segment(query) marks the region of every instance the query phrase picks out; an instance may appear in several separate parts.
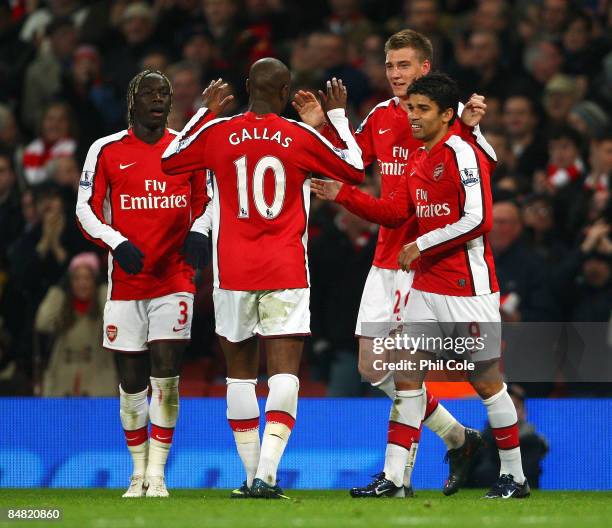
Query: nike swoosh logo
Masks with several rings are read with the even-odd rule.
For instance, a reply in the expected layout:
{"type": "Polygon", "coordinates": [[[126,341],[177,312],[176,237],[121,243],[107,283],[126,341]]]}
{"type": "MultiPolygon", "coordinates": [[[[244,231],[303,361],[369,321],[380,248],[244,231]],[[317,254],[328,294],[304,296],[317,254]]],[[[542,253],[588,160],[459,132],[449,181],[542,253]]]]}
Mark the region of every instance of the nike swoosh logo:
{"type": "Polygon", "coordinates": [[[376,495],[382,495],[385,491],[386,490],[381,490],[378,488],[376,488],[375,491],[376,495]]]}
{"type": "Polygon", "coordinates": [[[502,496],[505,499],[509,498],[513,495],[514,491],[511,491],[507,493],[503,493],[502,496]]]}
{"type": "Polygon", "coordinates": [[[389,128],[387,129],[379,129],[379,133],[380,135],[384,134],[392,129],[389,128]]]}
{"type": "Polygon", "coordinates": [[[168,440],[172,438],[172,436],[163,437],[159,436],[156,438],[159,440],[168,440]]]}
{"type": "Polygon", "coordinates": [[[120,164],[119,167],[122,171],[123,170],[135,164],[137,162],[132,162],[132,163],[124,165],[125,164],[120,164]]]}
{"type": "Polygon", "coordinates": [[[511,437],[511,435],[507,435],[509,436],[501,437],[495,437],[497,441],[502,441],[511,437]]]}
{"type": "Polygon", "coordinates": [[[186,326],[182,327],[179,328],[173,327],[173,331],[175,332],[179,332],[186,329],[186,326]]]}

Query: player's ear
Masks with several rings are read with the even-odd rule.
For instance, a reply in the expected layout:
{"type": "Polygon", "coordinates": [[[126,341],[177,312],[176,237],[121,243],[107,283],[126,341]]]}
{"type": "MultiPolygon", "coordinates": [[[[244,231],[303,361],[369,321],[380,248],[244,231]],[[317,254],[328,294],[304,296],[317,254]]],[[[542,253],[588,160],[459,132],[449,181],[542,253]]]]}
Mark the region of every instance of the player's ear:
{"type": "Polygon", "coordinates": [[[442,119],[444,123],[449,123],[453,117],[455,112],[453,108],[448,108],[442,112],[442,119]]]}
{"type": "Polygon", "coordinates": [[[281,93],[280,93],[282,101],[287,101],[289,97],[290,88],[288,84],[284,84],[281,89],[281,93]]]}
{"type": "Polygon", "coordinates": [[[424,76],[431,72],[431,62],[427,59],[425,59],[421,65],[421,76],[424,76]]]}

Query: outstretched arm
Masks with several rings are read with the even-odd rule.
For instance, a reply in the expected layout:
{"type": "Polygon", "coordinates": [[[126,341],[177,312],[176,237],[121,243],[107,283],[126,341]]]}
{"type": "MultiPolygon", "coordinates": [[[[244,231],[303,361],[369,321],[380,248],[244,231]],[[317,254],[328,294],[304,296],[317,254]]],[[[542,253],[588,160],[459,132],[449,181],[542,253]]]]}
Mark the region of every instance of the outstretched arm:
{"type": "Polygon", "coordinates": [[[326,200],[333,200],[340,204],[353,213],[371,222],[392,228],[400,226],[413,214],[413,207],[409,192],[406,178],[403,176],[392,193],[385,198],[376,198],[364,192],[355,186],[344,185],[338,182],[318,179],[312,179],[311,189],[317,197],[326,200]]]}

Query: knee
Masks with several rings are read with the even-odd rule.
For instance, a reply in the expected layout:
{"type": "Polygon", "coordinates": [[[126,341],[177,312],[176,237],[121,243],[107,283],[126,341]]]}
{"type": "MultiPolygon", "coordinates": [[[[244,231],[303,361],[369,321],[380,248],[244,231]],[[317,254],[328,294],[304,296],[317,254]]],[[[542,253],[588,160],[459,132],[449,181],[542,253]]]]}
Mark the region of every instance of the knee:
{"type": "Polygon", "coordinates": [[[148,388],[149,380],[147,376],[136,376],[132,377],[128,376],[121,376],[120,379],[120,385],[123,391],[128,394],[134,394],[139,393],[143,391],[148,388]]]}
{"type": "Polygon", "coordinates": [[[168,378],[175,377],[180,375],[180,370],[174,365],[169,365],[162,364],[160,365],[156,365],[152,366],[151,375],[156,378],[168,378]]]}
{"type": "Polygon", "coordinates": [[[472,384],[473,387],[480,397],[484,400],[488,399],[494,396],[503,390],[503,383],[500,379],[500,381],[473,381],[472,384]]]}

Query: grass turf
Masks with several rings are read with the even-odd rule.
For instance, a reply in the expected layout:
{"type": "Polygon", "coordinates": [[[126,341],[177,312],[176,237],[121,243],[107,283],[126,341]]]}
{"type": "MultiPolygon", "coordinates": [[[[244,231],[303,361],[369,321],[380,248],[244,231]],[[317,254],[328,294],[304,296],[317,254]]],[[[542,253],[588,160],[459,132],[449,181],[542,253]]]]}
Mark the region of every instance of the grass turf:
{"type": "Polygon", "coordinates": [[[122,490],[108,489],[1,489],[0,494],[0,510],[12,507],[62,508],[64,515],[62,521],[10,521],[0,520],[0,526],[54,526],[102,528],[163,527],[235,527],[264,528],[277,527],[365,527],[372,528],[404,526],[448,526],[453,528],[508,527],[563,527],[582,528],[609,527],[612,519],[612,492],[536,492],[527,500],[486,501],[481,499],[482,490],[463,490],[453,497],[444,497],[439,491],[418,491],[415,499],[351,499],[345,491],[287,491],[293,500],[229,500],[227,490],[172,490],[170,499],[121,499],[122,490]]]}

